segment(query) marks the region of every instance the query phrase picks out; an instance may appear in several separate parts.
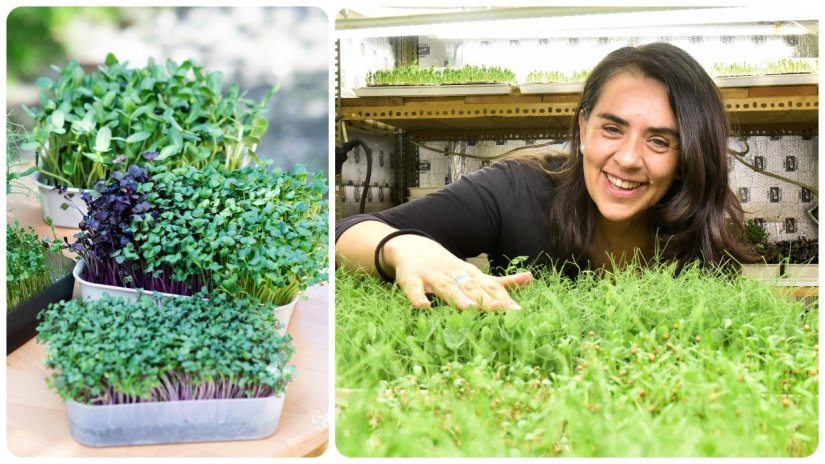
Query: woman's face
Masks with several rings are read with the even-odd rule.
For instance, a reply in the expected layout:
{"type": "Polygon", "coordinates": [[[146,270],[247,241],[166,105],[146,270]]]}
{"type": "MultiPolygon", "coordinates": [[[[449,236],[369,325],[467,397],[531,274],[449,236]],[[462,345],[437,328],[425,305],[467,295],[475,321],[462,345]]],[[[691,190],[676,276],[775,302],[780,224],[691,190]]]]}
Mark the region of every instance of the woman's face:
{"type": "Polygon", "coordinates": [[[629,223],[642,217],[647,210],[658,202],[669,189],[677,173],[679,154],[679,136],[675,117],[668,100],[666,87],[661,82],[630,72],[620,72],[608,80],[602,89],[601,94],[586,121],[581,111],[579,115],[580,136],[582,145],[584,177],[588,192],[603,218],[610,222],[629,223]]]}

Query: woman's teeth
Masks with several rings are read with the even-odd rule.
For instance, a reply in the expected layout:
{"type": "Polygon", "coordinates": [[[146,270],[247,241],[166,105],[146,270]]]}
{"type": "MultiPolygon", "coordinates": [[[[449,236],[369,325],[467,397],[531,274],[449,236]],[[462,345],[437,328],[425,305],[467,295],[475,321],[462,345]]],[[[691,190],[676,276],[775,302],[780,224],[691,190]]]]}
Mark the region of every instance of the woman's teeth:
{"type": "Polygon", "coordinates": [[[607,178],[610,183],[614,186],[624,189],[629,190],[635,189],[641,185],[641,183],[635,182],[631,182],[627,181],[614,177],[607,173],[607,178]]]}

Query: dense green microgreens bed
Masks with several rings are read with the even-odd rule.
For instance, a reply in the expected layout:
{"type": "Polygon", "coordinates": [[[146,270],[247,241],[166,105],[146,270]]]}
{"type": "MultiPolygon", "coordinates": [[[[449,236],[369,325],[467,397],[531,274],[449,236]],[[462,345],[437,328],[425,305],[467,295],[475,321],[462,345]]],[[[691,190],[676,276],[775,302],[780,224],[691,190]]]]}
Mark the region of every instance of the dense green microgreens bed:
{"type": "Polygon", "coordinates": [[[201,399],[260,397],[282,394],[294,373],[294,366],[286,365],[294,351],[290,336],[279,332],[273,306],[254,301],[217,294],[207,301],[201,294],[191,298],[168,297],[159,300],[143,295],[136,301],[106,296],[100,299],[86,301],[75,299],[50,306],[38,327],[38,342],[47,344],[46,366],[53,372],[47,380],[62,398],[89,404],[116,404],[140,402],[201,399]]]}
{"type": "Polygon", "coordinates": [[[791,74],[805,73],[809,74],[818,72],[818,59],[800,58],[794,58],[788,59],[784,58],[778,60],[761,64],[741,63],[715,63],[711,68],[710,73],[715,76],[741,76],[764,75],[791,74]]]}
{"type": "Polygon", "coordinates": [[[526,83],[560,83],[581,82],[585,81],[590,71],[589,69],[576,70],[578,71],[569,72],[541,70],[534,70],[528,73],[526,77],[526,83]]]}
{"type": "Polygon", "coordinates": [[[446,68],[420,67],[416,65],[407,65],[385,70],[378,70],[367,74],[366,80],[368,86],[426,85],[472,84],[487,83],[505,83],[516,84],[515,75],[512,70],[496,66],[484,66],[466,65],[460,68],[446,68]]]}
{"type": "Polygon", "coordinates": [[[464,311],[445,306],[426,311],[411,309],[400,290],[338,271],[336,282],[337,447],[350,456],[807,456],[818,446],[818,317],[816,306],[778,296],[775,291],[752,279],[730,279],[691,267],[674,279],[672,267],[661,265],[640,272],[621,271],[602,278],[585,271],[575,283],[550,272],[515,295],[525,310],[507,313],[464,311]]]}
{"type": "Polygon", "coordinates": [[[127,245],[123,253],[126,258],[144,263],[146,273],[168,272],[172,280],[203,282],[212,290],[251,297],[279,305],[288,303],[299,291],[326,279],[328,221],[327,217],[326,181],[322,173],[310,174],[299,165],[291,172],[257,165],[224,173],[211,167],[197,169],[188,165],[170,170],[160,167],[152,170],[151,182],[144,185],[151,210],[159,212],[156,219],[147,222],[146,216],[133,218],[131,228],[135,234],[135,242],[127,245]]]}
{"type": "Polygon", "coordinates": [[[107,182],[98,184],[97,191],[83,194],[89,213],[79,224],[81,231],[70,248],[82,257],[86,265],[82,278],[95,283],[187,295],[206,289],[281,305],[288,303],[302,290],[327,278],[327,218],[326,181],[322,173],[311,174],[298,165],[289,173],[263,164],[223,172],[211,166],[205,168],[154,166],[145,169],[132,165],[127,171],[114,171],[107,182]]]}
{"type": "Polygon", "coordinates": [[[88,75],[75,59],[62,68],[52,67],[59,75],[56,81],[44,76],[36,81],[41,90],[38,108],[23,108],[34,119],[34,127],[23,147],[36,151],[41,179],[48,184],[90,189],[120,165],[142,164],[145,151],[159,153],[155,162],[172,166],[193,165],[199,167],[212,165],[231,170],[260,160],[254,151],[267,129],[266,109],[268,101],[279,88],[274,85],[259,103],[250,99],[233,82],[223,94],[223,73],[209,71],[189,60],[178,63],[168,58],[162,65],[150,59],[144,67],[134,68],[109,53],[104,63],[88,75]]]}

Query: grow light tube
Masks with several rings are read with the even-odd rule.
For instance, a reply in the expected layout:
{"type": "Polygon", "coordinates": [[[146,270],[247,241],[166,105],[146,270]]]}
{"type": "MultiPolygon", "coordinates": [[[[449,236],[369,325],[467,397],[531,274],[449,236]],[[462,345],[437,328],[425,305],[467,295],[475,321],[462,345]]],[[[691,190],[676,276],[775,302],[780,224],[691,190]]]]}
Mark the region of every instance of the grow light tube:
{"type": "Polygon", "coordinates": [[[444,39],[546,37],[573,37],[621,35],[626,36],[639,36],[641,32],[653,35],[674,35],[674,29],[666,26],[681,26],[694,35],[701,33],[708,35],[731,35],[730,25],[735,24],[745,26],[749,23],[764,23],[749,25],[750,29],[742,29],[742,34],[755,35],[793,35],[818,33],[817,19],[811,9],[783,4],[783,8],[746,7],[691,8],[674,10],[621,13],[606,13],[512,19],[496,19],[446,23],[414,24],[415,18],[410,18],[411,24],[377,27],[356,28],[335,31],[340,37],[349,38],[413,36],[434,36],[444,39]],[[797,21],[808,21],[812,23],[804,25],[797,21]],[[719,18],[724,18],[725,24],[719,24],[719,18]],[[707,26],[701,29],[694,26],[707,26]]]}

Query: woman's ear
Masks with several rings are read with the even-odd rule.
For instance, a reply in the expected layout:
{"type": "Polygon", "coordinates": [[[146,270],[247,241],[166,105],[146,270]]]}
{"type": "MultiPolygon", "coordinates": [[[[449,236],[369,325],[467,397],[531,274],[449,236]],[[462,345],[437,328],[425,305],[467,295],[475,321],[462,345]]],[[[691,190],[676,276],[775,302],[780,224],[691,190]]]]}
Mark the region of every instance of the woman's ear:
{"type": "Polygon", "coordinates": [[[580,109],[578,113],[579,139],[580,146],[580,150],[583,150],[584,145],[584,141],[586,138],[586,120],[584,114],[584,109],[580,109]]]}

